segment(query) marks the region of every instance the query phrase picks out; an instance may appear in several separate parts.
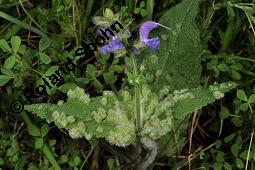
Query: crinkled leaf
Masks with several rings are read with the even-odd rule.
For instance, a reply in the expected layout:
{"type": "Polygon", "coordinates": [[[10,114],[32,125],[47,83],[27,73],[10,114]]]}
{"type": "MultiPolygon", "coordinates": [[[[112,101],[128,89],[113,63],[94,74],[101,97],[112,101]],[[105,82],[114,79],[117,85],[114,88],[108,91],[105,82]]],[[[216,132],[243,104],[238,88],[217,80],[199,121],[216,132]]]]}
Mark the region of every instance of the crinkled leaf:
{"type": "Polygon", "coordinates": [[[129,112],[125,105],[126,103],[116,96],[111,92],[103,92],[103,96],[91,98],[80,88],[76,87],[74,90],[70,90],[67,92],[68,98],[66,102],[61,101],[57,104],[40,104],[26,105],[24,110],[30,111],[40,117],[46,119],[48,123],[53,122],[60,128],[64,128],[68,130],[71,137],[73,138],[86,137],[89,141],[92,137],[101,138],[105,138],[111,143],[118,145],[127,145],[133,142],[135,138],[135,127],[133,126],[133,122],[128,119],[127,114],[129,112]]]}
{"type": "Polygon", "coordinates": [[[186,98],[177,102],[173,109],[174,115],[177,118],[183,119],[187,114],[192,112],[196,110],[196,109],[200,109],[201,107],[205,106],[210,103],[214,102],[214,101],[223,97],[225,92],[226,92],[236,87],[236,84],[234,83],[229,82],[229,83],[216,84],[212,86],[209,87],[209,89],[204,88],[200,87],[190,91],[193,96],[193,98],[186,98]]]}

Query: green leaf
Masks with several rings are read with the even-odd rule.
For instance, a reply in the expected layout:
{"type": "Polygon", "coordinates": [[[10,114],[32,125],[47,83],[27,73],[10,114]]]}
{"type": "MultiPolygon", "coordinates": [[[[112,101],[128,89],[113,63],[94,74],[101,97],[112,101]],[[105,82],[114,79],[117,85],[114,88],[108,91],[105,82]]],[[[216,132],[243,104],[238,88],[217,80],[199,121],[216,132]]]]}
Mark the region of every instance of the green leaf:
{"type": "Polygon", "coordinates": [[[148,15],[148,11],[145,9],[141,9],[141,11],[140,12],[143,17],[144,17],[148,15]]]}
{"type": "Polygon", "coordinates": [[[109,23],[106,19],[105,17],[99,16],[95,16],[97,17],[93,17],[93,19],[97,26],[98,25],[105,27],[109,27],[110,24],[109,23]]]}
{"type": "Polygon", "coordinates": [[[119,63],[119,58],[114,58],[114,59],[112,63],[112,64],[116,64],[119,63]]]}
{"type": "Polygon", "coordinates": [[[65,93],[70,89],[75,89],[76,86],[78,86],[74,83],[66,83],[62,85],[58,88],[61,92],[65,93]]]}
{"type": "Polygon", "coordinates": [[[255,103],[255,94],[252,94],[249,98],[248,104],[249,103],[250,104],[255,103]]]}
{"type": "Polygon", "coordinates": [[[215,142],[215,146],[217,150],[221,147],[221,142],[222,141],[218,140],[215,142]]]}
{"type": "Polygon", "coordinates": [[[49,145],[52,146],[54,146],[56,144],[56,140],[54,139],[53,139],[49,141],[49,145]]]}
{"type": "Polygon", "coordinates": [[[50,39],[49,39],[45,37],[41,38],[41,40],[39,42],[39,51],[42,51],[48,48],[51,44],[51,43],[50,39]]]}
{"type": "Polygon", "coordinates": [[[140,8],[141,8],[145,7],[145,3],[146,2],[142,1],[140,3],[140,8]]]}
{"type": "Polygon", "coordinates": [[[212,86],[209,87],[209,90],[201,87],[187,91],[187,93],[189,93],[194,97],[190,98],[180,99],[175,105],[173,108],[173,111],[174,117],[181,119],[183,119],[189,113],[191,113],[197,109],[199,109],[204,106],[205,106],[210,103],[214,102],[214,101],[223,97],[225,92],[226,92],[235,87],[236,87],[236,84],[234,83],[229,82],[229,83],[216,84],[212,86]]]}
{"type": "Polygon", "coordinates": [[[218,67],[220,71],[225,72],[229,71],[229,69],[228,65],[227,65],[224,63],[221,64],[216,67],[218,67]]]}
{"type": "Polygon", "coordinates": [[[139,14],[140,12],[140,8],[135,8],[134,11],[135,14],[139,14]]]}
{"type": "Polygon", "coordinates": [[[231,65],[231,68],[238,71],[242,70],[243,68],[242,64],[238,63],[231,65]]]}
{"type": "Polygon", "coordinates": [[[224,161],[224,153],[220,151],[219,151],[216,156],[216,160],[219,164],[219,162],[223,163],[224,161]]]}
{"type": "Polygon", "coordinates": [[[114,69],[117,73],[121,73],[122,69],[122,67],[118,65],[114,65],[114,69]]]}
{"type": "Polygon", "coordinates": [[[90,98],[88,94],[84,93],[84,90],[78,87],[73,90],[69,90],[67,93],[68,98],[66,102],[60,101],[56,104],[45,103],[39,104],[25,105],[25,110],[29,111],[35,114],[41,118],[46,119],[47,123],[53,122],[60,128],[64,128],[68,130],[69,134],[72,138],[79,138],[84,137],[89,140],[94,137],[97,138],[106,138],[110,143],[114,144],[123,145],[127,145],[131,143],[135,140],[135,127],[133,127],[133,122],[128,118],[126,114],[131,114],[132,109],[128,109],[126,103],[130,103],[132,102],[124,101],[120,100],[120,98],[110,91],[104,92],[102,96],[90,98]]]}
{"type": "Polygon", "coordinates": [[[8,44],[6,40],[2,39],[0,39],[0,48],[5,52],[7,52],[12,53],[12,49],[11,48],[8,44]]]}
{"type": "Polygon", "coordinates": [[[16,57],[12,55],[11,56],[7,58],[4,64],[4,66],[6,69],[10,69],[14,67],[16,61],[16,57]]]}
{"type": "Polygon", "coordinates": [[[68,156],[66,155],[61,155],[58,160],[57,162],[60,164],[63,164],[67,162],[68,160],[68,156]]]}
{"type": "Polygon", "coordinates": [[[39,53],[39,55],[40,59],[43,63],[48,64],[52,61],[51,60],[49,56],[43,53],[39,53]]]}
{"type": "Polygon", "coordinates": [[[11,42],[13,53],[16,54],[17,53],[19,49],[21,44],[21,40],[19,36],[14,36],[11,38],[11,42]]]}
{"type": "Polygon", "coordinates": [[[18,53],[23,54],[25,54],[27,48],[26,45],[21,45],[18,51],[18,53]]]}
{"type": "Polygon", "coordinates": [[[233,124],[237,127],[242,127],[243,123],[243,119],[239,117],[233,117],[231,120],[233,124]]]}
{"type": "Polygon", "coordinates": [[[244,101],[248,101],[248,99],[246,95],[244,90],[238,90],[237,93],[237,98],[244,101]]]}
{"type": "Polygon", "coordinates": [[[79,156],[75,156],[74,159],[74,165],[77,166],[78,166],[81,161],[80,157],[79,156]]]}
{"type": "Polygon", "coordinates": [[[29,134],[35,137],[37,137],[41,136],[40,130],[36,127],[34,126],[29,126],[28,129],[29,134]]]}
{"type": "Polygon", "coordinates": [[[12,70],[4,68],[3,66],[1,69],[1,71],[2,73],[9,76],[14,77],[15,75],[12,70]]]}
{"type": "Polygon", "coordinates": [[[249,104],[247,103],[242,103],[239,107],[240,110],[243,111],[247,111],[249,106],[249,104]]]}
{"type": "Polygon", "coordinates": [[[13,77],[5,75],[0,75],[0,86],[1,86],[5,85],[8,81],[12,79],[13,77]]]}
{"type": "Polygon", "coordinates": [[[237,157],[236,160],[236,165],[239,169],[243,169],[244,168],[244,164],[242,160],[241,159],[237,157]]]}
{"type": "MultiPolygon", "coordinates": [[[[246,150],[242,152],[239,156],[241,158],[245,160],[247,159],[248,154],[248,150],[246,150]]],[[[252,152],[250,152],[248,160],[251,160],[252,158],[252,152]]]]}
{"type": "Polygon", "coordinates": [[[236,135],[234,132],[233,134],[231,134],[228,136],[224,138],[224,142],[227,143],[233,140],[236,135]]]}
{"type": "Polygon", "coordinates": [[[103,65],[105,65],[110,56],[111,55],[102,55],[101,57],[100,55],[100,60],[103,65]]]}
{"type": "Polygon", "coordinates": [[[100,91],[99,92],[103,90],[103,86],[99,80],[95,79],[94,82],[94,86],[96,91],[100,91]]]}
{"type": "Polygon", "coordinates": [[[41,136],[43,137],[47,135],[49,131],[49,126],[46,124],[44,124],[41,128],[41,136]]]}
{"type": "MultiPolygon", "coordinates": [[[[87,78],[83,78],[79,77],[81,78],[75,78],[75,81],[79,83],[86,84],[88,84],[90,80],[87,78]]],[[[77,86],[77,85],[76,84],[76,86],[77,86]]]]}
{"type": "Polygon", "coordinates": [[[241,74],[238,72],[234,70],[231,71],[232,75],[231,75],[233,79],[238,80],[242,79],[241,78],[241,74]]]}
{"type": "Polygon", "coordinates": [[[113,11],[111,9],[107,8],[106,8],[104,12],[104,17],[108,19],[113,19],[114,15],[113,11]]]}
{"type": "MultiPolygon", "coordinates": [[[[195,19],[198,11],[199,0],[183,0],[181,3],[172,8],[168,11],[160,18],[159,23],[171,28],[174,31],[164,30],[167,36],[167,39],[162,41],[158,50],[157,60],[151,60],[157,62],[153,64],[146,66],[153,70],[150,74],[156,78],[150,83],[157,91],[164,88],[167,84],[173,90],[188,88],[193,88],[199,86],[201,71],[202,68],[200,64],[201,62],[201,45],[199,31],[195,23],[195,19]]],[[[151,57],[145,57],[150,61],[151,57]]]]}
{"type": "Polygon", "coordinates": [[[228,164],[230,163],[224,162],[224,166],[225,170],[232,170],[232,165],[228,164]]]}
{"type": "Polygon", "coordinates": [[[212,67],[214,68],[212,68],[215,74],[215,77],[219,77],[220,72],[218,68],[214,66],[212,67]]]}
{"type": "Polygon", "coordinates": [[[222,168],[223,164],[221,163],[214,163],[213,166],[213,170],[222,170],[222,168]]]}
{"type": "Polygon", "coordinates": [[[59,66],[55,65],[53,66],[52,66],[48,69],[44,75],[47,76],[52,76],[50,75],[54,74],[55,71],[58,70],[59,66]]]}
{"type": "Polygon", "coordinates": [[[228,109],[229,108],[223,107],[222,108],[219,114],[220,114],[220,119],[223,120],[227,118],[231,115],[228,109]]]}
{"type": "Polygon", "coordinates": [[[107,166],[109,169],[110,170],[114,170],[114,160],[112,158],[108,158],[110,159],[107,159],[107,166]]]}
{"type": "Polygon", "coordinates": [[[235,143],[231,146],[231,151],[234,156],[237,157],[239,152],[241,148],[241,146],[239,144],[235,143]]]}
{"type": "Polygon", "coordinates": [[[110,73],[104,73],[103,76],[106,82],[106,83],[110,84],[114,84],[117,79],[117,78],[114,74],[109,72],[110,73]]]}
{"type": "Polygon", "coordinates": [[[35,148],[40,149],[43,147],[44,143],[43,138],[37,138],[35,142],[35,148]]]}
{"type": "Polygon", "coordinates": [[[95,78],[97,69],[94,65],[90,64],[88,64],[86,70],[86,76],[90,79],[91,79],[95,78]]]}

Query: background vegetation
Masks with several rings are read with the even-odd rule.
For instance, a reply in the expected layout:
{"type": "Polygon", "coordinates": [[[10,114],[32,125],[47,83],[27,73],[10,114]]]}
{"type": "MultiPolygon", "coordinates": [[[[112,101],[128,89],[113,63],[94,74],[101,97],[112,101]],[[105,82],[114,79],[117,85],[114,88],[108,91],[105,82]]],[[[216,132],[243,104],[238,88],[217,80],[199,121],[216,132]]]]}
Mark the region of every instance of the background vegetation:
{"type": "MultiPolygon", "coordinates": [[[[48,124],[43,120],[33,115],[15,114],[9,108],[11,102],[15,99],[19,98],[27,104],[47,102],[54,103],[61,99],[66,99],[66,92],[76,84],[81,87],[92,96],[99,96],[103,90],[118,91],[121,87],[125,64],[123,58],[103,57],[99,53],[96,57],[86,58],[79,61],[78,67],[74,73],[65,77],[63,85],[58,88],[53,88],[44,95],[38,94],[35,90],[37,85],[41,83],[41,77],[50,75],[64,62],[66,57],[74,53],[73,49],[84,42],[93,42],[96,36],[94,25],[91,21],[93,17],[102,15],[105,8],[111,9],[114,13],[120,15],[123,26],[129,24],[133,39],[138,36],[139,25],[143,22],[149,20],[158,21],[163,14],[182,1],[176,0],[159,1],[149,0],[142,1],[86,0],[55,0],[49,1],[21,0],[17,1],[5,0],[0,0],[0,66],[1,70],[0,85],[0,169],[52,169],[52,163],[64,169],[136,169],[137,157],[132,146],[123,148],[114,146],[104,141],[95,142],[82,139],[76,140],[71,139],[65,130],[59,129],[53,124],[48,124]]],[[[196,21],[199,30],[203,48],[202,55],[202,62],[203,70],[201,79],[197,80],[203,86],[207,86],[216,82],[234,81],[238,84],[237,88],[229,93],[222,99],[204,108],[193,113],[189,121],[189,127],[186,135],[185,146],[174,155],[159,154],[150,169],[207,169],[212,168],[216,170],[225,169],[255,169],[255,146],[253,145],[255,96],[255,0],[201,0],[196,21]]]]}

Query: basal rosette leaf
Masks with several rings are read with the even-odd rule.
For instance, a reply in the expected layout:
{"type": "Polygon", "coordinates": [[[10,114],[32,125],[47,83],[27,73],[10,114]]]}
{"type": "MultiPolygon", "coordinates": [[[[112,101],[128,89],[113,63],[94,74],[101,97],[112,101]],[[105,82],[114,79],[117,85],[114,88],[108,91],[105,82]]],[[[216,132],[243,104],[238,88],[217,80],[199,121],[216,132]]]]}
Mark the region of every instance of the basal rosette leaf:
{"type": "Polygon", "coordinates": [[[220,98],[224,97],[224,93],[225,93],[236,87],[236,84],[232,82],[226,82],[228,83],[216,84],[209,86],[209,89],[205,88],[199,87],[190,91],[193,95],[195,97],[191,98],[187,98],[179,100],[172,109],[173,109],[174,117],[182,120],[183,119],[187,116],[187,114],[191,113],[196,110],[201,108],[206,105],[212,103],[216,100],[220,99],[220,98]]]}
{"type": "Polygon", "coordinates": [[[112,92],[108,91],[103,92],[103,96],[91,98],[86,94],[85,94],[83,89],[77,87],[73,90],[69,90],[67,94],[68,98],[66,102],[60,101],[56,104],[39,104],[29,105],[25,106],[25,109],[38,115],[38,116],[47,120],[47,122],[53,122],[60,128],[64,128],[69,131],[69,135],[73,138],[78,138],[85,137],[88,141],[93,137],[99,138],[103,138],[107,139],[110,143],[123,146],[132,143],[135,139],[135,128],[129,117],[131,110],[123,106],[123,102],[127,102],[131,103],[131,101],[126,101],[132,99],[126,97],[130,92],[122,92],[123,95],[119,97],[112,92]]]}
{"type": "Polygon", "coordinates": [[[142,98],[142,102],[144,125],[142,129],[141,134],[143,136],[149,137],[155,140],[158,139],[172,130],[174,130],[174,123],[178,119],[180,121],[184,120],[187,115],[202,107],[219,99],[223,97],[225,93],[234,88],[237,84],[230,82],[226,83],[211,85],[208,89],[200,87],[192,89],[188,89],[176,90],[169,95],[170,87],[162,89],[158,94],[152,93],[148,86],[144,87],[142,98]]]}

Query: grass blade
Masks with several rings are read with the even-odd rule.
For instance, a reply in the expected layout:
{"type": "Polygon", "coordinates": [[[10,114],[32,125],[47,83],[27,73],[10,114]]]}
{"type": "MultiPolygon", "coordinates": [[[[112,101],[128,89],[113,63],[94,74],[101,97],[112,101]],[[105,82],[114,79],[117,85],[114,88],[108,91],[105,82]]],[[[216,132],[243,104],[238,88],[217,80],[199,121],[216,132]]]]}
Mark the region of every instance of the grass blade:
{"type": "Polygon", "coordinates": [[[148,12],[147,20],[148,19],[152,19],[154,4],[154,0],[147,0],[146,9],[148,12]]]}
{"type": "Polygon", "coordinates": [[[27,24],[7,14],[1,11],[0,12],[0,17],[5,19],[20,26],[21,27],[22,27],[30,31],[45,37],[49,37],[48,36],[38,29],[27,24]]]}

